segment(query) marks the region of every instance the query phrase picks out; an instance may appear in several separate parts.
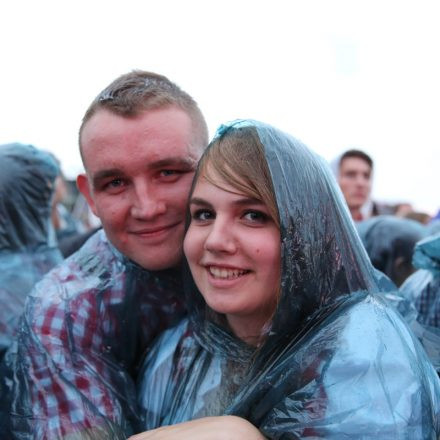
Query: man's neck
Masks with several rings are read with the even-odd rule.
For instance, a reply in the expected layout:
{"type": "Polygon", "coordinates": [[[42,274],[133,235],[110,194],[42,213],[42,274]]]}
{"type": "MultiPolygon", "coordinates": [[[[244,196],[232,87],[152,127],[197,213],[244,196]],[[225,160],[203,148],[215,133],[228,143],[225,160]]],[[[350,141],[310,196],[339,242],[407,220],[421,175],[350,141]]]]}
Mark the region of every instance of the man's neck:
{"type": "Polygon", "coordinates": [[[361,212],[360,208],[353,208],[355,209],[350,209],[350,212],[353,220],[355,221],[359,221],[363,220],[363,216],[361,212]]]}

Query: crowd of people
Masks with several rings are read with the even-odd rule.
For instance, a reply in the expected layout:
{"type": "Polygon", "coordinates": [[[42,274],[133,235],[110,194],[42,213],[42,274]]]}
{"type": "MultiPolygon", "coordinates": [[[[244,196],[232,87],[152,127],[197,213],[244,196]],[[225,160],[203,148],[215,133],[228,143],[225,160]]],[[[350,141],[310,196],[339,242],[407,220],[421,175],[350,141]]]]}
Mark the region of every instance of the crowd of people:
{"type": "Polygon", "coordinates": [[[258,439],[438,439],[440,432],[440,237],[437,219],[417,221],[408,206],[384,206],[370,199],[374,163],[367,153],[354,149],[344,152],[331,166],[295,137],[265,123],[252,120],[238,120],[221,125],[210,141],[205,119],[195,100],[164,75],[136,70],[120,76],[100,92],[87,108],[79,130],[79,146],[85,172],[77,177],[77,187],[101,225],[87,229],[62,206],[65,182],[56,157],[35,147],[17,144],[0,146],[0,357],[0,439],[151,439],[258,439]]]}

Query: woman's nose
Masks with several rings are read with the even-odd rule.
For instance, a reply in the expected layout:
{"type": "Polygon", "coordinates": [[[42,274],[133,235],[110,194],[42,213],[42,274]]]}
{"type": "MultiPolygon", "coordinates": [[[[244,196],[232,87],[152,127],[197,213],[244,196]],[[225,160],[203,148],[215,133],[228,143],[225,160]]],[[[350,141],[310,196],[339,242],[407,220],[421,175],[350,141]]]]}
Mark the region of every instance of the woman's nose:
{"type": "Polygon", "coordinates": [[[234,253],[237,248],[233,226],[229,222],[217,217],[214,221],[210,227],[208,234],[205,241],[204,248],[211,252],[217,252],[234,253]]]}

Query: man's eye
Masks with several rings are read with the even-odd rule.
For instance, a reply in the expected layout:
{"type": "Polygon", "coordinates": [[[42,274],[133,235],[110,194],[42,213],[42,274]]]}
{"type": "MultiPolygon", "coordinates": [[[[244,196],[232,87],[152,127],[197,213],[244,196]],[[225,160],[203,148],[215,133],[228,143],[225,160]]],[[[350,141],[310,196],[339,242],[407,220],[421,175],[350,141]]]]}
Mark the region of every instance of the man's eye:
{"type": "Polygon", "coordinates": [[[122,185],[122,179],[114,179],[109,182],[108,183],[107,185],[111,187],[118,187],[122,185]]]}
{"type": "Polygon", "coordinates": [[[120,187],[123,183],[122,179],[118,178],[116,178],[109,181],[105,184],[105,187],[110,188],[116,188],[120,187]]]}
{"type": "Polygon", "coordinates": [[[208,210],[202,209],[204,210],[197,210],[192,213],[191,216],[193,220],[206,221],[215,218],[214,213],[208,210]]]}
{"type": "Polygon", "coordinates": [[[180,174],[180,172],[176,170],[161,170],[160,173],[161,176],[164,177],[174,176],[178,174],[180,174]]]}
{"type": "Polygon", "coordinates": [[[104,183],[102,187],[103,190],[109,190],[107,191],[117,190],[123,187],[124,185],[124,180],[120,178],[115,178],[111,180],[104,183]]]}

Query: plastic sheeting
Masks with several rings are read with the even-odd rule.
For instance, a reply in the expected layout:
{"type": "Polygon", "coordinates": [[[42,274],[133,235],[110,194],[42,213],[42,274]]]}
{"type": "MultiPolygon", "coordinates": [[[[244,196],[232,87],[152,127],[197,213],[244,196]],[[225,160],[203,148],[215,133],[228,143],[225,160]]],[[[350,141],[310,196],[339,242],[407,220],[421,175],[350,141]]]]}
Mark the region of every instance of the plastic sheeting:
{"type": "Polygon", "coordinates": [[[183,307],[178,295],[181,291],[180,270],[150,273],[123,257],[108,241],[102,229],[91,237],[81,249],[44,277],[29,294],[17,341],[6,354],[0,373],[0,439],[34,439],[124,439],[136,430],[138,415],[133,378],[140,356],[155,336],[183,315],[183,307]]]}
{"type": "Polygon", "coordinates": [[[61,261],[62,257],[57,247],[54,230],[51,221],[51,205],[55,179],[59,171],[58,167],[51,155],[32,146],[14,143],[0,146],[0,359],[12,341],[19,317],[23,310],[26,296],[34,285],[48,270],[61,261]]]}
{"type": "Polygon", "coordinates": [[[251,121],[240,121],[220,129],[218,136],[227,136],[230,130],[256,130],[263,146],[275,189],[281,224],[282,260],[281,295],[269,334],[262,346],[256,349],[237,339],[225,326],[211,320],[205,302],[189,276],[185,289],[191,314],[176,327],[165,332],[150,352],[143,367],[139,388],[139,401],[143,411],[145,430],[199,417],[226,414],[242,416],[251,422],[269,439],[354,439],[435,439],[439,435],[440,387],[438,378],[423,349],[400,315],[379,294],[374,270],[360,241],[338,188],[325,163],[297,140],[269,126],[251,121]]]}
{"type": "Polygon", "coordinates": [[[359,234],[374,267],[384,273],[398,286],[415,270],[411,264],[414,247],[416,243],[427,235],[426,227],[415,221],[408,219],[399,218],[392,216],[379,216],[357,223],[356,226],[359,234]]]}
{"type": "Polygon", "coordinates": [[[430,326],[440,330],[440,233],[433,236],[428,237],[417,244],[414,251],[413,264],[419,270],[412,275],[401,287],[402,294],[413,302],[418,312],[418,321],[425,326],[430,326]]]}

